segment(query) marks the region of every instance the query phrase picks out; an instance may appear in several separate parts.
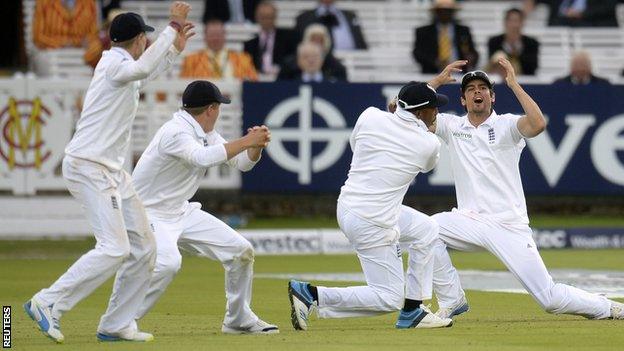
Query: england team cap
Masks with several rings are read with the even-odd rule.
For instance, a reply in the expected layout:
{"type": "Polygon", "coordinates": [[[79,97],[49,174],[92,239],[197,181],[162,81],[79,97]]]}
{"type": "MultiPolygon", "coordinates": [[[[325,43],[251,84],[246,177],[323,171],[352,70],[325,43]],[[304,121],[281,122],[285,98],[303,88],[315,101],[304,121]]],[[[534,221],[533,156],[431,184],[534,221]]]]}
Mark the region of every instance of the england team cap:
{"type": "Polygon", "coordinates": [[[476,71],[467,72],[462,78],[461,83],[461,91],[463,92],[465,89],[468,83],[474,80],[481,80],[485,82],[491,90],[493,86],[493,82],[489,77],[486,72],[478,70],[476,71]]]}
{"type": "Polygon", "coordinates": [[[229,104],[232,100],[222,95],[218,87],[214,84],[208,81],[202,80],[197,80],[188,85],[185,90],[182,97],[183,107],[188,108],[201,107],[206,106],[212,103],[217,102],[225,104],[229,104]]]}
{"type": "Polygon", "coordinates": [[[110,37],[113,42],[123,42],[131,39],[143,32],[153,32],[154,28],[145,24],[143,19],[139,14],[128,12],[117,15],[113,20],[110,27],[109,32],[110,37]]]}
{"type": "Polygon", "coordinates": [[[402,87],[397,97],[397,105],[405,110],[414,109],[420,110],[421,109],[445,106],[448,102],[448,98],[446,95],[438,94],[433,87],[424,82],[418,82],[412,81],[402,87]]]}

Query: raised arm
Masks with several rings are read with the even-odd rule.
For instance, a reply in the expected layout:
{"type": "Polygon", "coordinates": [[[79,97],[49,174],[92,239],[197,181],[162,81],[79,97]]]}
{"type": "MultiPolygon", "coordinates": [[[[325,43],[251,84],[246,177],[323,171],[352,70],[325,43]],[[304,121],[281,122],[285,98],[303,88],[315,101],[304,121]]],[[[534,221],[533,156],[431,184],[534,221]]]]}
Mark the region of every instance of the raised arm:
{"type": "Polygon", "coordinates": [[[184,2],[176,1],[171,5],[170,12],[170,19],[172,23],[164,29],[155,42],[147,48],[141,57],[137,60],[113,67],[108,73],[109,79],[115,82],[122,83],[146,79],[155,71],[168,52],[170,52],[172,46],[178,37],[178,28],[181,32],[185,28],[186,18],[190,9],[190,5],[184,2]]]}
{"type": "Polygon", "coordinates": [[[442,72],[437,76],[428,82],[429,85],[435,89],[438,89],[442,85],[455,82],[457,80],[451,76],[455,73],[459,73],[462,72],[462,67],[466,65],[469,62],[466,60],[458,60],[453,62],[446,66],[442,72]]]}
{"type": "Polygon", "coordinates": [[[525,115],[520,118],[517,123],[518,129],[522,135],[527,138],[535,137],[546,129],[546,121],[538,105],[524,90],[517,81],[514,69],[510,62],[506,59],[500,59],[499,63],[503,68],[505,72],[505,82],[512,91],[520,103],[524,111],[525,115]]]}

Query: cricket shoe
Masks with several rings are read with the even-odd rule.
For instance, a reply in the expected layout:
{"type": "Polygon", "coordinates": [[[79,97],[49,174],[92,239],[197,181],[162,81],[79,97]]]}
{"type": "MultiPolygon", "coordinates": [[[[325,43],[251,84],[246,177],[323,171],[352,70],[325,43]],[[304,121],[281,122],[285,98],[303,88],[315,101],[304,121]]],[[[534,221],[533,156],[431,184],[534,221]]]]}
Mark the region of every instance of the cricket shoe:
{"type": "Polygon", "coordinates": [[[307,330],[308,324],[307,326],[308,319],[315,305],[314,300],[308,288],[309,283],[295,280],[291,280],[288,284],[288,294],[291,305],[291,322],[295,330],[307,330]]]}
{"type": "Polygon", "coordinates": [[[154,340],[154,336],[149,333],[139,331],[136,327],[136,325],[134,325],[121,330],[121,331],[113,333],[102,332],[98,331],[96,336],[98,341],[103,342],[116,342],[121,341],[144,342],[149,342],[154,340]]]}
{"type": "Polygon", "coordinates": [[[277,326],[268,323],[262,320],[258,319],[258,321],[251,326],[247,328],[236,328],[227,326],[223,324],[221,331],[226,334],[276,334],[280,332],[277,326]]]}
{"type": "Polygon", "coordinates": [[[448,318],[441,318],[431,312],[426,306],[422,305],[418,308],[408,312],[401,310],[395,326],[397,329],[420,328],[424,329],[448,327],[452,326],[452,319],[448,318]]]}
{"type": "Polygon", "coordinates": [[[619,302],[614,301],[610,300],[611,304],[610,311],[611,315],[610,316],[611,319],[616,319],[620,320],[624,319],[624,304],[619,302]]]}
{"type": "Polygon", "coordinates": [[[60,330],[59,320],[52,316],[52,305],[46,306],[39,301],[34,297],[24,304],[23,307],[30,318],[37,323],[44,335],[58,343],[63,343],[64,337],[60,330]]]}
{"type": "Polygon", "coordinates": [[[469,306],[465,296],[457,303],[457,304],[449,308],[441,308],[435,313],[438,317],[443,318],[453,318],[453,317],[469,311],[469,306]]]}

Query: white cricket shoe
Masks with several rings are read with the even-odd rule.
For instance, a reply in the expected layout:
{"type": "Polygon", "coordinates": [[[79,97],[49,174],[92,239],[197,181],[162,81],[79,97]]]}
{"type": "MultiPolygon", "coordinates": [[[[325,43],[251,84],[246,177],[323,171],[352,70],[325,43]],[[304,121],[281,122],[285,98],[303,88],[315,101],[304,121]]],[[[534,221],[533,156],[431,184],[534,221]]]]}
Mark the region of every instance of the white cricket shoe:
{"type": "Polygon", "coordinates": [[[34,297],[24,304],[23,307],[30,318],[37,323],[43,334],[58,343],[63,343],[64,337],[60,330],[59,320],[52,316],[51,306],[45,306],[34,297]]]}
{"type": "Polygon", "coordinates": [[[610,318],[612,319],[616,319],[620,320],[624,319],[624,303],[617,302],[610,300],[611,304],[610,311],[611,313],[610,318]]]}
{"type": "Polygon", "coordinates": [[[102,332],[98,331],[97,336],[98,341],[105,342],[130,341],[137,342],[149,342],[154,340],[154,336],[149,333],[139,331],[135,326],[131,326],[115,333],[102,332]]]}
{"type": "Polygon", "coordinates": [[[469,311],[469,306],[465,296],[457,303],[453,306],[449,308],[441,308],[435,313],[438,317],[443,318],[452,318],[455,316],[469,311]]]}
{"type": "Polygon", "coordinates": [[[395,326],[398,329],[420,328],[421,329],[440,328],[452,326],[453,322],[451,318],[441,318],[431,312],[428,307],[421,304],[419,308],[408,312],[401,310],[395,326]]]}
{"type": "Polygon", "coordinates": [[[246,328],[237,328],[226,326],[225,323],[222,327],[222,332],[226,334],[276,334],[280,332],[277,326],[268,323],[262,320],[258,319],[258,321],[250,327],[246,328]]]}

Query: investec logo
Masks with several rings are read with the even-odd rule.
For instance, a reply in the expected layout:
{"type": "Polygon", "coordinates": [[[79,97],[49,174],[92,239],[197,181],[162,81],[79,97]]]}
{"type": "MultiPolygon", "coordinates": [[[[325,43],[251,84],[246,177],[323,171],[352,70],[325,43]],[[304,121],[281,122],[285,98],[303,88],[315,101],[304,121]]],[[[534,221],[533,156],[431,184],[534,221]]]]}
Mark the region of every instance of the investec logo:
{"type": "Polygon", "coordinates": [[[300,184],[311,184],[312,173],[317,173],[325,170],[332,166],[344,153],[351,131],[347,126],[344,118],[340,111],[328,101],[321,98],[312,96],[312,88],[308,85],[301,85],[299,91],[299,95],[285,100],[276,105],[270,112],[265,123],[271,129],[272,141],[267,149],[270,156],[278,165],[287,170],[298,174],[298,180],[300,184]],[[312,123],[315,114],[324,120],[329,128],[313,128],[312,123]],[[312,154],[312,142],[327,142],[322,152],[317,155],[312,154]],[[298,118],[298,127],[294,128],[283,127],[287,119],[296,114],[298,118]],[[285,147],[285,142],[298,142],[298,155],[291,154],[285,147]]]}
{"type": "Polygon", "coordinates": [[[49,149],[43,150],[45,143],[42,137],[42,126],[45,126],[46,120],[50,118],[50,112],[41,102],[39,98],[32,100],[18,101],[11,97],[8,102],[8,104],[0,113],[0,128],[2,131],[2,136],[0,144],[0,157],[7,163],[9,171],[15,168],[30,168],[41,169],[42,164],[50,157],[51,153],[49,149]]]}

